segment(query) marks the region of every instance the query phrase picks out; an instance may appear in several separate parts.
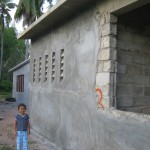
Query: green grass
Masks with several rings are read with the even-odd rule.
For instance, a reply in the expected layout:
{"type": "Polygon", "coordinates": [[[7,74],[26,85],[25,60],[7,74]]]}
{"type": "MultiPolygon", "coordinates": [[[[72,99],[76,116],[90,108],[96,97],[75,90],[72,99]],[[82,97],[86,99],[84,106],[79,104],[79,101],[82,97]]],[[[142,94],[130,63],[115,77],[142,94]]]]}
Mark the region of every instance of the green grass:
{"type": "Polygon", "coordinates": [[[11,92],[1,92],[0,90],[0,101],[5,100],[5,98],[7,98],[12,97],[12,96],[11,92]]]}

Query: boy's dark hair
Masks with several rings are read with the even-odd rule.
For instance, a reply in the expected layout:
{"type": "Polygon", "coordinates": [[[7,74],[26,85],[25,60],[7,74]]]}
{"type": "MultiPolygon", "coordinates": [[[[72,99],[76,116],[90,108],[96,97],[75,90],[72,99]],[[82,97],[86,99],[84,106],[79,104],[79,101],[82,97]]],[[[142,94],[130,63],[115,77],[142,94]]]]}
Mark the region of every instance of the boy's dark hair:
{"type": "Polygon", "coordinates": [[[26,105],[24,103],[20,103],[18,106],[18,110],[22,105],[26,110],[26,105]]]}

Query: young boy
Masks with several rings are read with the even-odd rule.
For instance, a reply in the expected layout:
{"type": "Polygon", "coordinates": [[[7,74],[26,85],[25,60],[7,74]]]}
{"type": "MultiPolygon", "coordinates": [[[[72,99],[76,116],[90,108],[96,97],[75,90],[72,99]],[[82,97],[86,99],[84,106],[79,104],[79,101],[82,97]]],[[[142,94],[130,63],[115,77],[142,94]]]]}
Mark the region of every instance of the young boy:
{"type": "Polygon", "coordinates": [[[30,134],[30,128],[29,117],[27,113],[26,112],[26,105],[22,103],[18,105],[18,113],[15,118],[14,128],[16,137],[17,149],[18,150],[28,150],[28,134],[30,134]]]}

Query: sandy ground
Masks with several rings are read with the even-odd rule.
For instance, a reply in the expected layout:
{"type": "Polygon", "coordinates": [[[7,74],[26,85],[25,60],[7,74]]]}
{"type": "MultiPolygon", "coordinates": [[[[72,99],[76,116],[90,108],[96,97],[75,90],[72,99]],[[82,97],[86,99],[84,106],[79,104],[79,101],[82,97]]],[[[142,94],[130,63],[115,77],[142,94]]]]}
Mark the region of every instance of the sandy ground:
{"type": "MultiPolygon", "coordinates": [[[[14,118],[17,113],[17,107],[16,103],[5,102],[1,102],[0,100],[0,150],[16,150],[16,145],[15,136],[13,132],[13,128],[14,118]],[[8,148],[3,148],[1,147],[6,147],[8,148]]],[[[36,138],[34,134],[33,136],[31,131],[31,135],[29,135],[29,150],[50,150],[50,148],[41,141],[37,140],[37,136],[36,138]]]]}

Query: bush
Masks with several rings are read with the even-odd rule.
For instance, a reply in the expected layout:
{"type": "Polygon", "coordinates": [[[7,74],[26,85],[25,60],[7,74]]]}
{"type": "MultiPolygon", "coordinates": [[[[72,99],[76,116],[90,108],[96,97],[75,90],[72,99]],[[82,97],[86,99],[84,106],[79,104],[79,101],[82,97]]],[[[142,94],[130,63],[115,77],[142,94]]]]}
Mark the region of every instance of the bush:
{"type": "Polygon", "coordinates": [[[0,80],[0,91],[10,92],[12,89],[12,83],[10,81],[6,80],[0,80]]]}

